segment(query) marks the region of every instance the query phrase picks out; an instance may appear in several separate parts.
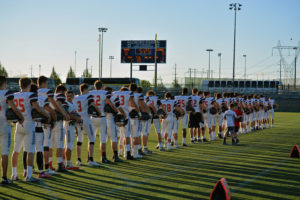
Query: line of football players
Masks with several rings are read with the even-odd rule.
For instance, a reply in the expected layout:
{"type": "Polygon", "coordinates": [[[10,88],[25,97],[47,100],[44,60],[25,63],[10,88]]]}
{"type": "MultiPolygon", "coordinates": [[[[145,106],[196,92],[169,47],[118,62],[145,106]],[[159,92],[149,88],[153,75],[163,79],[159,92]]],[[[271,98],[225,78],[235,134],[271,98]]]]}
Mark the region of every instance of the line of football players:
{"type": "Polygon", "coordinates": [[[228,134],[223,133],[226,128],[232,120],[237,121],[242,133],[261,128],[266,128],[266,124],[273,125],[274,121],[274,109],[276,105],[273,99],[267,99],[262,96],[244,96],[229,94],[211,96],[209,92],[203,92],[193,89],[192,95],[188,95],[188,90],[184,88],[181,95],[173,97],[170,93],[166,93],[161,100],[152,90],[146,92],[145,97],[142,88],[133,83],[128,87],[124,86],[117,92],[108,87],[104,87],[100,81],[96,81],[92,91],[87,84],[80,85],[80,94],[75,96],[74,91],[68,91],[64,85],[58,85],[54,92],[48,88],[48,78],[41,76],[38,80],[38,85],[33,84],[30,78],[23,78],[19,79],[20,92],[13,94],[6,89],[6,78],[0,75],[0,116],[1,120],[0,135],[2,154],[2,183],[6,184],[11,182],[7,177],[8,156],[11,142],[11,129],[10,122],[16,123],[15,127],[14,147],[12,157],[12,181],[18,181],[17,166],[18,156],[22,147],[24,151],[23,156],[24,176],[28,182],[40,181],[32,176],[34,155],[36,152],[36,160],[40,178],[49,178],[57,172],[65,172],[69,170],[76,170],[82,165],[81,148],[84,138],[82,134],[86,133],[88,140],[88,155],[87,162],[89,166],[99,166],[100,164],[94,161],[94,146],[97,132],[99,132],[101,156],[102,163],[111,163],[106,154],[106,148],[107,139],[110,139],[114,162],[122,162],[121,156],[128,160],[141,158],[145,155],[153,153],[147,147],[148,137],[153,123],[157,136],[158,144],[156,148],[162,151],[166,149],[178,148],[178,125],[182,122],[182,146],[186,146],[187,128],[190,127],[191,143],[207,142],[205,131],[207,130],[211,141],[216,139],[215,134],[217,124],[220,139],[228,134]],[[76,152],[77,158],[76,167],[71,162],[71,157],[77,135],[76,152]],[[53,152],[56,147],[57,171],[52,165],[53,152]],[[240,111],[239,117],[229,113],[234,108],[240,111]],[[269,114],[273,118],[270,122],[269,114]]]}

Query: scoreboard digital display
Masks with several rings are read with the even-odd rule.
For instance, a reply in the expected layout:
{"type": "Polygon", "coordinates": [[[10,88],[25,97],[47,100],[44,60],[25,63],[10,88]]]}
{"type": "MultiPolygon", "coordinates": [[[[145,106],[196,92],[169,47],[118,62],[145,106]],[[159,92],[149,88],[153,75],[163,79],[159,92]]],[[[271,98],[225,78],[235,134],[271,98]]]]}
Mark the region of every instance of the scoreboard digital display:
{"type": "MultiPolygon", "coordinates": [[[[155,40],[129,40],[127,41],[121,41],[121,63],[155,63],[155,40]]],[[[166,40],[157,40],[156,58],[156,62],[159,63],[166,63],[166,40]]]]}

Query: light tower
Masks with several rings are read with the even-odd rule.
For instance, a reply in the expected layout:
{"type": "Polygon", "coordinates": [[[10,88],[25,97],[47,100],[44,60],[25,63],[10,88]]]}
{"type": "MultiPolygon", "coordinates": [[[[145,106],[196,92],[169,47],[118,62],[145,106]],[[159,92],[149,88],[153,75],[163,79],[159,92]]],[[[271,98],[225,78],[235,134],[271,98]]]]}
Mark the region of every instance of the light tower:
{"type": "Polygon", "coordinates": [[[109,56],[110,62],[110,79],[112,76],[112,61],[114,58],[114,56],[109,56]]]}
{"type": "Polygon", "coordinates": [[[210,64],[210,53],[214,50],[212,49],[206,49],[207,52],[208,50],[209,56],[208,69],[208,79],[212,78],[211,77],[210,64]]]}
{"type": "Polygon", "coordinates": [[[102,77],[103,65],[102,66],[103,50],[103,34],[105,31],[106,33],[108,29],[104,27],[102,27],[98,28],[98,29],[101,34],[99,34],[99,80],[102,77]]]}
{"type": "Polygon", "coordinates": [[[229,4],[229,9],[232,10],[233,8],[234,12],[234,40],[233,55],[233,74],[232,83],[233,89],[234,91],[234,87],[235,71],[235,56],[236,40],[236,11],[239,10],[237,11],[241,10],[241,7],[242,5],[238,3],[231,3],[233,4],[229,4]]]}

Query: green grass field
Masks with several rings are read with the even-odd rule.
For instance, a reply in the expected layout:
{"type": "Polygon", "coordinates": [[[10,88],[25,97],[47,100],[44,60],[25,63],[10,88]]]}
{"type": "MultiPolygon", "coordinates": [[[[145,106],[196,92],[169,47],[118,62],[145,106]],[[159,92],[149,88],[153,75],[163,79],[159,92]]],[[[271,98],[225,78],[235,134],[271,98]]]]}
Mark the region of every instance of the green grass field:
{"type": "MultiPolygon", "coordinates": [[[[154,148],[156,144],[156,136],[153,128],[151,133],[148,147],[153,151],[152,155],[139,160],[107,165],[102,165],[98,169],[84,166],[78,171],[58,174],[47,180],[43,180],[39,183],[28,183],[21,181],[9,186],[0,186],[0,199],[209,199],[210,192],[217,181],[222,177],[226,178],[231,191],[232,199],[300,199],[300,159],[290,159],[289,154],[294,144],[300,144],[300,113],[276,113],[275,128],[258,131],[240,136],[240,146],[224,146],[220,140],[204,144],[195,144],[191,146],[174,150],[170,152],[159,152],[154,148]]],[[[20,155],[18,171],[20,179],[22,174],[22,159],[20,155]]],[[[100,162],[100,154],[98,148],[95,153],[95,160],[100,162]]],[[[86,139],[83,154],[83,161],[86,161],[86,139]]],[[[75,163],[75,152],[73,152],[73,163],[75,163]]],[[[179,130],[180,142],[181,144],[181,131],[179,130]]],[[[9,165],[9,176],[11,176],[11,169],[9,165]]],[[[97,148],[100,140],[97,140],[97,148]]],[[[111,151],[108,156],[111,158],[111,151]]]]}

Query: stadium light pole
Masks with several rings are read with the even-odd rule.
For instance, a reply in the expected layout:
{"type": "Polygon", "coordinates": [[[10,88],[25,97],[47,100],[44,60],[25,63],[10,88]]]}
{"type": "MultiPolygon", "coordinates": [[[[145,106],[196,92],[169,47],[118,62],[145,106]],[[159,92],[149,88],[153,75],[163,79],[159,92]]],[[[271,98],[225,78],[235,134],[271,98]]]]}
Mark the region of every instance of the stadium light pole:
{"type": "Polygon", "coordinates": [[[101,34],[101,41],[100,38],[100,33],[99,36],[99,79],[102,78],[103,64],[102,66],[103,56],[103,34],[105,31],[106,33],[108,29],[104,27],[102,27],[98,28],[98,29],[101,34]]]}
{"type": "Polygon", "coordinates": [[[210,66],[210,53],[214,50],[212,49],[206,49],[207,52],[208,50],[209,55],[208,68],[208,79],[212,78],[211,77],[210,66]]]}
{"type": "Polygon", "coordinates": [[[109,56],[110,62],[110,79],[112,76],[112,61],[114,58],[114,56],[109,56]]]}
{"type": "Polygon", "coordinates": [[[246,81],[246,59],[247,55],[245,54],[242,56],[245,58],[244,61],[244,78],[246,81]]]}
{"type": "Polygon", "coordinates": [[[218,52],[219,62],[219,82],[221,79],[221,55],[223,54],[219,53],[218,52]]]}
{"type": "Polygon", "coordinates": [[[235,72],[235,55],[236,39],[236,11],[239,10],[237,11],[241,10],[241,8],[242,4],[236,3],[231,3],[233,4],[229,4],[229,9],[232,10],[233,8],[234,12],[234,40],[233,55],[233,75],[232,82],[233,90],[234,92],[234,88],[235,72]]]}

